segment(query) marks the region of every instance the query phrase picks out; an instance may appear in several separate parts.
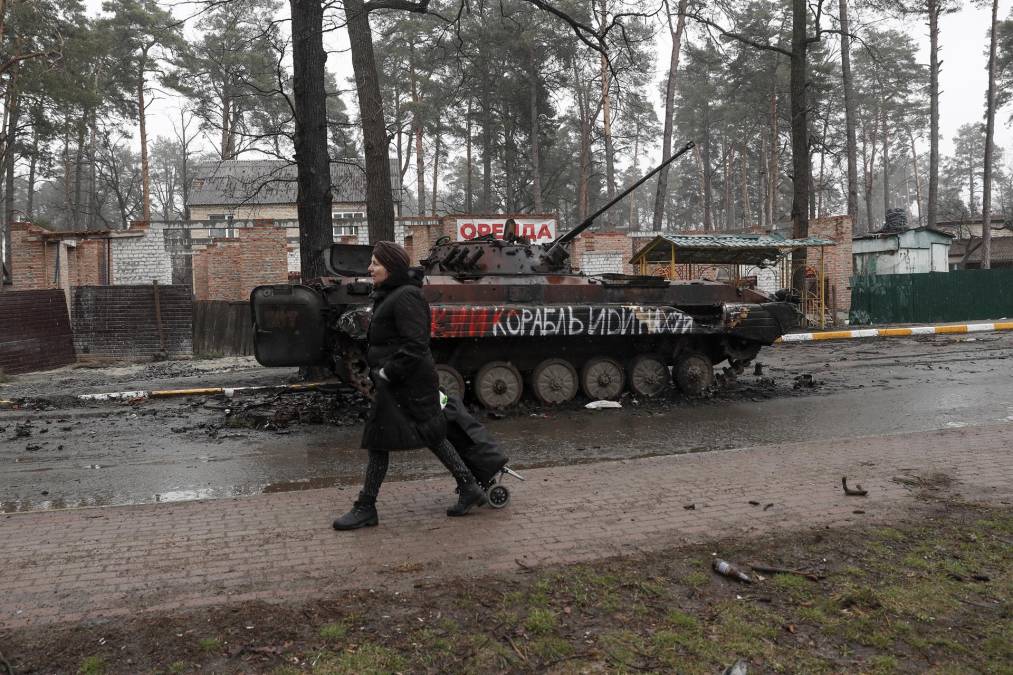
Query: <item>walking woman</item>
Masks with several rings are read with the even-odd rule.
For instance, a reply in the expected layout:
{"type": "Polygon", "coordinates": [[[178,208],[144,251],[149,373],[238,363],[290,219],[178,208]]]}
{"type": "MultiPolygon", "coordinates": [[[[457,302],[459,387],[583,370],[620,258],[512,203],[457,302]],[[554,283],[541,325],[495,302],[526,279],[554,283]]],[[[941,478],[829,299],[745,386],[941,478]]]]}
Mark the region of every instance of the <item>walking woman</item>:
{"type": "Polygon", "coordinates": [[[474,506],[486,503],[485,494],[453,446],[446,439],[446,423],[441,410],[435,363],[429,348],[430,330],[430,309],[421,291],[421,279],[410,276],[410,258],[404,248],[392,242],[378,242],[375,247],[368,271],[374,282],[374,306],[368,332],[368,360],[375,389],[375,395],[365,426],[362,447],[368,450],[368,464],[363,488],[350,511],[333,521],[334,530],[349,530],[378,524],[376,500],[388,468],[390,451],[428,447],[456,479],[459,494],[458,502],[447,510],[447,516],[463,516],[474,506]]]}

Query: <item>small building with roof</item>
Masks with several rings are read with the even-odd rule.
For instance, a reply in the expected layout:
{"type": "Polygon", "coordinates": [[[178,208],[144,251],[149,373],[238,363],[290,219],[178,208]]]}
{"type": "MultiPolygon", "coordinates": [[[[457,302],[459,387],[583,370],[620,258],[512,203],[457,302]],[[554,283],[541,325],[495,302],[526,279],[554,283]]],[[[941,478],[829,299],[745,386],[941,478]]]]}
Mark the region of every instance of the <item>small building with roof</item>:
{"type": "Polygon", "coordinates": [[[901,230],[886,230],[855,236],[852,243],[855,276],[945,272],[949,271],[949,251],[954,235],[927,226],[901,230]]]}
{"type": "MultiPolygon", "coordinates": [[[[198,163],[192,168],[187,204],[190,220],[205,221],[253,220],[258,219],[293,220],[297,219],[297,168],[294,162],[271,159],[231,160],[198,163]]],[[[357,160],[331,162],[332,210],[335,220],[364,221],[366,209],[366,183],[364,166],[357,160]]],[[[396,168],[391,169],[395,205],[400,201],[400,192],[396,168]]],[[[354,232],[337,232],[338,236],[354,232]]]]}

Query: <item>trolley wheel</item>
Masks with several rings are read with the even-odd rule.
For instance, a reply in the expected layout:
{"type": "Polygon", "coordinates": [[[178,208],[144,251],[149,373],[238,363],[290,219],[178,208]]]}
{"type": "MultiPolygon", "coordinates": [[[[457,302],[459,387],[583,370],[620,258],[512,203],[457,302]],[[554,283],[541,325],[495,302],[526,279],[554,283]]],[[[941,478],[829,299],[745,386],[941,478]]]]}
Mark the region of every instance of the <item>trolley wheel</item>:
{"type": "Polygon", "coordinates": [[[504,507],[510,502],[510,492],[508,488],[502,485],[498,484],[491,487],[487,492],[488,503],[490,507],[499,509],[504,507]]]}
{"type": "Polygon", "coordinates": [[[492,361],[482,366],[477,373],[473,381],[474,392],[480,403],[487,409],[498,409],[507,408],[518,403],[523,392],[523,381],[520,373],[514,365],[508,362],[498,361],[492,361]]]}
{"type": "Polygon", "coordinates": [[[643,354],[634,358],[628,370],[629,384],[631,391],[636,395],[648,398],[660,395],[668,388],[671,377],[666,364],[660,356],[651,354],[643,354]]]}
{"type": "Polygon", "coordinates": [[[549,405],[561,404],[570,400],[576,395],[578,388],[578,378],[576,369],[566,360],[558,358],[551,358],[543,361],[535,368],[530,377],[530,384],[533,394],[541,403],[549,405]]]}
{"type": "Polygon", "coordinates": [[[581,387],[584,393],[593,400],[610,399],[618,399],[625,385],[625,373],[621,363],[609,357],[598,356],[592,358],[586,362],[582,369],[580,379],[581,387]]]}
{"type": "Polygon", "coordinates": [[[673,371],[673,377],[678,388],[686,395],[692,397],[699,397],[704,395],[713,383],[714,378],[713,371],[713,365],[707,356],[698,352],[684,352],[677,358],[673,371]]]}
{"type": "Polygon", "coordinates": [[[465,383],[464,379],[458,370],[451,366],[446,364],[436,364],[436,370],[440,389],[449,396],[463,397],[465,390],[465,383]]]}

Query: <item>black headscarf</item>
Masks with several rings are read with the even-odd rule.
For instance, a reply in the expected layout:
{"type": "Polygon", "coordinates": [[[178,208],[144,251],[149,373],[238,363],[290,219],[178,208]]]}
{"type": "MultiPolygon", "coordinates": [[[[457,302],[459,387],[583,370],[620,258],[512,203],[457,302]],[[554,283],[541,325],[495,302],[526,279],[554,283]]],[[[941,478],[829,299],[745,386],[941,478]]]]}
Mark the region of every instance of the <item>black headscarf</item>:
{"type": "Polygon", "coordinates": [[[402,285],[409,281],[410,258],[407,252],[402,246],[390,241],[378,241],[374,247],[373,255],[376,259],[388,272],[388,277],[380,286],[392,288],[402,285]]]}

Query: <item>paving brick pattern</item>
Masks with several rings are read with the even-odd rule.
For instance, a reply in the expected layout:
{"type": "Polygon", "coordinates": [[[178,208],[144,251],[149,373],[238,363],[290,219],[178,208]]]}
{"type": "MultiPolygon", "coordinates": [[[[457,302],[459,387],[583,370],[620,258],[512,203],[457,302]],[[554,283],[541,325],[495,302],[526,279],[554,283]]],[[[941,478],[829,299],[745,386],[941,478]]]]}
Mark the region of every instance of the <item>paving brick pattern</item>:
{"type": "Polygon", "coordinates": [[[892,477],[944,474],[954,481],[949,490],[967,499],[1008,503],[1013,497],[1013,464],[1010,453],[1013,424],[825,442],[803,442],[715,452],[528,470],[524,484],[510,480],[514,501],[503,510],[484,509],[464,519],[448,519],[443,512],[451,499],[450,478],[387,484],[381,493],[380,527],[336,534],[328,523],[353,500],[354,490],[312,490],[215,501],[6,515],[0,519],[0,623],[9,627],[106,618],[156,610],[176,610],[250,600],[295,600],[309,596],[326,597],[350,588],[401,588],[416,582],[535,566],[582,561],[733,536],[833,525],[889,521],[919,503],[915,492],[892,477]],[[842,474],[870,491],[867,498],[844,497],[840,483],[842,474]]]}

